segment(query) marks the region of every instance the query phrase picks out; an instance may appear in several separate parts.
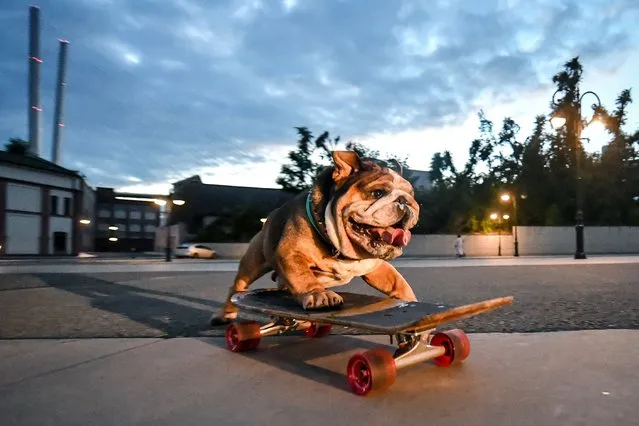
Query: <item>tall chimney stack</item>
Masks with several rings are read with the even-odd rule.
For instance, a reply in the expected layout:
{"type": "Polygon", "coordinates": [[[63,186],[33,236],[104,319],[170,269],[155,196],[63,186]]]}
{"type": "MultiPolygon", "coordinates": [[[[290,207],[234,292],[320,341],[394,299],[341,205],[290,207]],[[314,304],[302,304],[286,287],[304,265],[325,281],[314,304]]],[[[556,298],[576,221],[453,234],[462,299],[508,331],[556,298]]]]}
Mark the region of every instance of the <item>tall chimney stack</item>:
{"type": "Polygon", "coordinates": [[[42,62],[40,55],[40,9],[36,6],[30,6],[30,19],[29,28],[30,32],[29,45],[29,65],[28,86],[29,108],[28,112],[29,132],[29,147],[28,151],[33,155],[40,156],[40,114],[42,110],[40,103],[40,95],[39,91],[40,81],[40,66],[42,62]]]}
{"type": "Polygon", "coordinates": [[[53,133],[52,150],[52,162],[59,164],[60,158],[60,142],[62,127],[64,127],[63,118],[64,95],[66,84],[67,52],[69,42],[65,40],[59,39],[59,50],[57,76],[56,92],[53,133]]]}

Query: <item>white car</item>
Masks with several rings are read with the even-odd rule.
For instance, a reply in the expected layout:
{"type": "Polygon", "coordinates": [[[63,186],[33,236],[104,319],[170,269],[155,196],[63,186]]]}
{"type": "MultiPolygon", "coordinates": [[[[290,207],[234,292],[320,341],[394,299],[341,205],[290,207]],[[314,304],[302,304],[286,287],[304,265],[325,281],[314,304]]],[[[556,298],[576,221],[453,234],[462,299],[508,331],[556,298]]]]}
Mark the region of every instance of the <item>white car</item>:
{"type": "Polygon", "coordinates": [[[176,258],[188,257],[191,258],[205,258],[212,259],[216,258],[216,252],[211,248],[203,245],[197,244],[182,244],[175,249],[174,253],[176,258]]]}

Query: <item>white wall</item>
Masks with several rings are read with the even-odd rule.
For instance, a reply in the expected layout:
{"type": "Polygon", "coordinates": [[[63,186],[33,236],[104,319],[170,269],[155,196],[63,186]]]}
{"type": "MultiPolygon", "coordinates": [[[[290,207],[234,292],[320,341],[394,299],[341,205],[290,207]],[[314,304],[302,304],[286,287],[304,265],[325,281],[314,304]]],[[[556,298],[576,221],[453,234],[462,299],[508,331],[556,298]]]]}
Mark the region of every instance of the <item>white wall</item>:
{"type": "Polygon", "coordinates": [[[49,254],[59,254],[54,252],[54,232],[63,232],[67,233],[66,240],[65,254],[71,254],[72,250],[72,218],[68,217],[57,217],[51,216],[50,219],[49,241],[48,242],[49,249],[49,254]]]}
{"type": "Polygon", "coordinates": [[[5,253],[9,255],[20,254],[24,255],[29,254],[39,254],[41,217],[39,215],[8,213],[6,216],[6,249],[5,253]]]}
{"type": "MultiPolygon", "coordinates": [[[[216,251],[217,256],[223,258],[232,258],[237,259],[242,257],[248,247],[248,243],[221,243],[201,242],[197,242],[197,244],[201,244],[207,246],[216,251]]],[[[194,243],[188,243],[191,244],[196,244],[194,243]]]]}
{"type": "Polygon", "coordinates": [[[38,171],[15,167],[10,165],[2,164],[0,167],[0,177],[4,177],[12,179],[21,180],[38,184],[54,186],[72,189],[80,189],[80,180],[77,178],[48,173],[36,172],[38,171]]]}
{"type": "MultiPolygon", "coordinates": [[[[514,251],[513,239],[510,234],[497,235],[462,235],[464,243],[464,251],[467,256],[497,256],[499,253],[499,247],[501,244],[501,252],[502,256],[512,256],[514,251]]],[[[455,256],[454,243],[456,239],[456,235],[414,235],[409,244],[404,250],[404,256],[430,257],[449,256],[455,256]]]]}
{"type": "Polygon", "coordinates": [[[28,212],[33,212],[40,213],[42,208],[41,197],[41,187],[23,184],[8,183],[6,187],[6,209],[11,210],[16,210],[28,212]]]}
{"type": "MultiPolygon", "coordinates": [[[[520,255],[565,254],[574,254],[576,245],[576,235],[574,227],[569,226],[565,227],[519,227],[518,232],[520,255]]],[[[585,226],[584,231],[584,246],[586,255],[601,253],[639,253],[639,227],[591,227],[585,226]]]]}

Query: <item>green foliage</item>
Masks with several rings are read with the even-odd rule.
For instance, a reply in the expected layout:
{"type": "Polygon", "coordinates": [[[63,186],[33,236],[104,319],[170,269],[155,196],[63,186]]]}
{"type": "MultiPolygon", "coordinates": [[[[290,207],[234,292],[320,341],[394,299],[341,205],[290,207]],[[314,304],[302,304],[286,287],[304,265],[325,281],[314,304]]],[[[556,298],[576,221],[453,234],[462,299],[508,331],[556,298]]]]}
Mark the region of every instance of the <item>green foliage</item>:
{"type": "Polygon", "coordinates": [[[305,127],[296,127],[298,137],[297,149],[289,152],[288,157],[290,162],[282,166],[280,174],[275,182],[284,190],[297,193],[310,189],[316,176],[323,168],[332,164],[332,151],[340,149],[352,150],[358,153],[362,158],[371,159],[390,168],[397,169],[404,169],[408,167],[407,160],[392,154],[383,158],[379,151],[372,150],[360,143],[350,141],[345,144],[344,148],[340,148],[340,135],[332,139],[328,131],[324,131],[315,139],[312,132],[305,127]]]}
{"type": "Polygon", "coordinates": [[[280,175],[275,182],[285,190],[296,193],[303,191],[311,187],[314,180],[323,165],[330,160],[331,151],[338,145],[340,140],[339,136],[331,141],[329,132],[324,132],[314,139],[312,132],[305,127],[295,127],[299,136],[297,150],[289,152],[288,157],[291,162],[282,166],[280,175]],[[315,161],[312,157],[318,150],[321,162],[315,161]]]}
{"type": "Polygon", "coordinates": [[[10,138],[8,142],[5,145],[5,150],[10,153],[24,155],[27,153],[29,143],[23,139],[17,138],[10,138]]]}

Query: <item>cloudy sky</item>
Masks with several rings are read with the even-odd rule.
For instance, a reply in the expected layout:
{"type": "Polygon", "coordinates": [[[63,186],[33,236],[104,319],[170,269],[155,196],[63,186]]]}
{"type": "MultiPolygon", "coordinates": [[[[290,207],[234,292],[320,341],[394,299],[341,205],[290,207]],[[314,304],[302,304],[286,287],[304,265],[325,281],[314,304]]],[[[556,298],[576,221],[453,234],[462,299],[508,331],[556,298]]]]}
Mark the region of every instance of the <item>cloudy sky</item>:
{"type": "MultiPolygon", "coordinates": [[[[511,114],[527,133],[537,113],[546,113],[553,93],[551,78],[571,56],[581,56],[585,71],[583,90],[595,90],[610,108],[618,92],[639,83],[639,33],[634,28],[639,19],[639,3],[635,0],[479,0],[475,2],[443,0],[1,0],[0,27],[0,139],[27,137],[27,79],[28,5],[32,3],[41,7],[42,85],[42,156],[50,160],[58,38],[70,40],[62,156],[62,165],[83,171],[94,186],[167,192],[169,182],[199,173],[205,182],[273,187],[280,167],[297,141],[294,126],[307,126],[317,134],[324,130],[386,152],[409,156],[410,167],[427,170],[432,154],[448,148],[459,165],[466,161],[468,146],[477,133],[477,112],[483,108],[496,123],[511,114]]],[[[639,128],[639,105],[632,106],[628,127],[639,128]]],[[[590,149],[597,149],[600,142],[594,134],[590,149]]]]}

